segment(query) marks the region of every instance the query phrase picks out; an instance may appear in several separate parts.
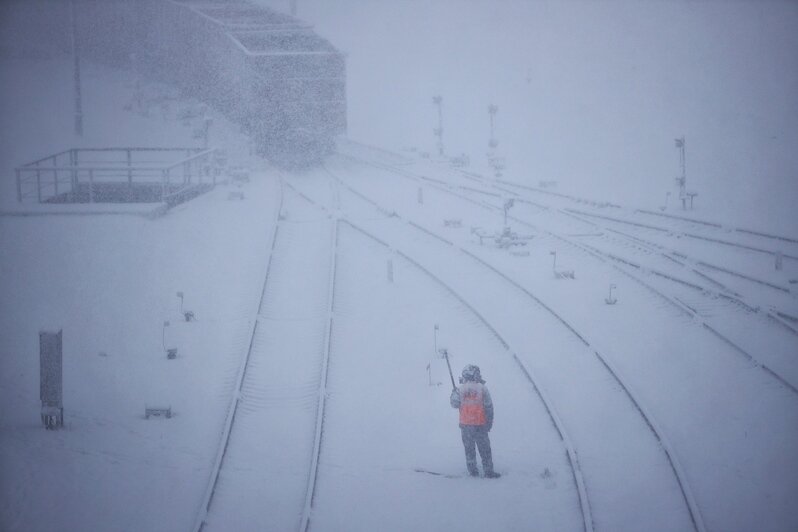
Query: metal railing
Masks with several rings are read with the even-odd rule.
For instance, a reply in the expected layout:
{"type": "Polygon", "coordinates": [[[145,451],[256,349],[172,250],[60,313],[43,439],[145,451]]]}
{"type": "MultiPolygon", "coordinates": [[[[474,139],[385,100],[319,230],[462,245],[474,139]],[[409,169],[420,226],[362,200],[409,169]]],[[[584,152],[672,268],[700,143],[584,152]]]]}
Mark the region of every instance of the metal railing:
{"type": "Polygon", "coordinates": [[[193,148],[155,148],[126,147],[122,148],[91,148],[69,149],[26,164],[15,169],[18,202],[33,199],[38,202],[95,202],[98,189],[124,185],[131,189],[138,187],[150,188],[154,195],[162,202],[192,186],[205,183],[216,184],[216,150],[193,148]],[[164,160],[166,155],[173,155],[172,160],[164,160]],[[175,156],[184,156],[175,161],[175,156]]]}

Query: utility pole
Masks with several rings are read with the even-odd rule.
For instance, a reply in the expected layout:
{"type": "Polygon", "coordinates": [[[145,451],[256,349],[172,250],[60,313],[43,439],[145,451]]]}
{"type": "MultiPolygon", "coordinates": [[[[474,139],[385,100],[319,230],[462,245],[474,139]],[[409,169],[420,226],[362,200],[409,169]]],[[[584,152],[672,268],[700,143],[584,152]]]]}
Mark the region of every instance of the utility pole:
{"type": "Polygon", "coordinates": [[[76,136],[83,136],[83,124],[82,101],[81,90],[80,67],[80,61],[78,45],[77,26],[77,9],[75,0],[71,0],[72,48],[74,59],[74,75],[75,97],[75,120],[74,127],[76,136]]]}
{"type": "Polygon", "coordinates": [[[443,154],[443,146],[442,135],[443,131],[442,122],[442,97],[439,95],[433,97],[433,104],[437,106],[438,112],[438,127],[433,129],[434,134],[438,139],[437,148],[438,146],[439,155],[442,156],[443,154]]]}

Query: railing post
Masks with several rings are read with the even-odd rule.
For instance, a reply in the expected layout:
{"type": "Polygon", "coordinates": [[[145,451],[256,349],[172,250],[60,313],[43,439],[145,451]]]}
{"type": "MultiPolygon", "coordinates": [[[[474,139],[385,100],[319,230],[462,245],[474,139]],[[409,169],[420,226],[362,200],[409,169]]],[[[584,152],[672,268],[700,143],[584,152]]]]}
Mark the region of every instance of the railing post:
{"type": "Polygon", "coordinates": [[[18,202],[21,203],[22,201],[22,197],[21,176],[20,171],[19,169],[15,169],[16,179],[17,190],[17,194],[18,202]]]}
{"type": "Polygon", "coordinates": [[[78,164],[77,157],[77,150],[73,148],[69,151],[71,171],[71,179],[70,200],[74,202],[74,197],[75,193],[79,190],[78,180],[77,165],[78,164]]]}
{"type": "Polygon", "coordinates": [[[36,172],[37,192],[37,199],[40,204],[42,202],[41,183],[41,171],[37,168],[36,172]]]}
{"type": "Polygon", "coordinates": [[[89,169],[88,171],[89,175],[89,202],[92,203],[94,202],[94,191],[93,187],[94,183],[94,178],[93,169],[89,169]]]}
{"type": "Polygon", "coordinates": [[[166,194],[167,183],[168,175],[168,170],[162,170],[162,183],[161,198],[161,202],[164,202],[166,194]]]}
{"type": "Polygon", "coordinates": [[[58,170],[54,168],[53,172],[54,180],[54,188],[55,196],[58,196],[59,191],[58,186],[58,170]]]}

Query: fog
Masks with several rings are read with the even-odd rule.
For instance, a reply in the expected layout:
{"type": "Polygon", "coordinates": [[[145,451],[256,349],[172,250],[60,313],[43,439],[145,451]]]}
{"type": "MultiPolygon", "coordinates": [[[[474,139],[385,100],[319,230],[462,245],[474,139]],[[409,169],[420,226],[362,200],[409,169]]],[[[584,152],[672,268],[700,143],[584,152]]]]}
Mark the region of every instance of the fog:
{"type": "Polygon", "coordinates": [[[274,28],[293,19],[211,1],[7,0],[0,7],[0,530],[329,531],[549,530],[786,531],[798,528],[798,214],[798,1],[250,0],[284,15],[292,5],[313,30],[274,28]],[[40,333],[63,350],[62,386],[41,382],[40,333]],[[493,403],[465,415],[452,388],[485,380],[493,403]],[[76,133],[72,6],[76,6],[83,132],[76,133]],[[686,142],[686,191],[698,194],[690,210],[679,205],[680,138],[686,142]],[[493,463],[469,459],[467,438],[492,445],[493,463]],[[442,98],[442,153],[438,152],[436,96],[442,98]],[[491,147],[489,106],[495,106],[495,145],[491,147]],[[500,176],[488,156],[505,160],[500,176]],[[89,148],[123,147],[109,155],[89,148]]]}
{"type": "MultiPolygon", "coordinates": [[[[474,162],[484,161],[489,134],[488,104],[498,104],[497,127],[499,150],[506,158],[508,175],[534,183],[551,179],[588,197],[660,206],[679,171],[673,138],[686,136],[688,187],[698,191],[697,205],[743,223],[798,230],[794,208],[798,200],[798,59],[798,4],[792,2],[607,1],[589,2],[454,0],[381,2],[366,0],[299,0],[297,13],[347,54],[349,137],[396,149],[413,146],[434,152],[437,119],[431,96],[444,97],[444,143],[447,154],[467,153],[474,162]]],[[[264,5],[285,10],[287,2],[260,1],[264,5]]]]}

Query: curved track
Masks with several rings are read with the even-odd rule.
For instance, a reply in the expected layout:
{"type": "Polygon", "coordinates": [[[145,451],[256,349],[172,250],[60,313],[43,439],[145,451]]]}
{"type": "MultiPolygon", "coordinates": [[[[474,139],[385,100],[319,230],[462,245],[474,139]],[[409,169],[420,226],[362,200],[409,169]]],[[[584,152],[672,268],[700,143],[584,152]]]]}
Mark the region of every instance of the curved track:
{"type": "MultiPolygon", "coordinates": [[[[579,355],[582,365],[586,363],[585,356],[593,356],[599,364],[593,371],[606,371],[611,380],[620,385],[621,392],[634,408],[630,412],[621,406],[615,415],[626,419],[625,423],[630,427],[634,427],[637,422],[633,418],[637,416],[642,423],[640,429],[649,429],[655,443],[652,450],[658,447],[662,450],[664,462],[670,470],[688,517],[688,522],[692,523],[693,528],[700,530],[704,529],[700,514],[682,470],[667,440],[650,413],[646,412],[628,384],[624,383],[617,368],[613,368],[609,361],[593,348],[575,328],[528,290],[515,283],[512,279],[478,257],[463,249],[453,245],[451,242],[418,224],[408,220],[404,227],[411,227],[411,232],[422,233],[428,237],[429,242],[435,242],[434,246],[424,246],[423,252],[417,253],[419,257],[427,257],[440,252],[437,248],[443,243],[450,249],[449,255],[453,249],[461,255],[457,266],[465,264],[463,255],[470,257],[472,263],[477,264],[483,273],[476,273],[483,281],[487,278],[483,274],[485,268],[501,283],[490,282],[490,289],[496,291],[501,290],[523,294],[522,299],[531,300],[535,306],[542,308],[549,317],[553,318],[563,326],[567,332],[575,337],[585,350],[579,355]],[[636,411],[636,416],[631,413],[636,411]]],[[[453,288],[444,281],[429,268],[421,264],[424,259],[417,259],[405,252],[401,252],[402,256],[415,264],[438,282],[454,293],[460,300],[465,302],[469,300],[469,296],[462,295],[463,287],[453,288]]],[[[497,330],[495,326],[488,325],[488,321],[483,317],[483,313],[472,303],[467,304],[501,340],[509,351],[509,344],[497,330]]],[[[606,438],[613,435],[604,433],[601,437],[592,436],[593,440],[604,440],[603,444],[618,448],[630,443],[624,436],[619,436],[624,442],[617,440],[613,443],[609,443],[606,438]]],[[[385,236],[377,236],[349,221],[348,223],[387,246],[392,246],[385,236]]],[[[582,404],[582,406],[570,411],[573,418],[589,415],[590,406],[582,404]]],[[[606,389],[600,394],[608,394],[606,400],[608,404],[615,404],[622,400],[618,397],[612,398],[615,392],[606,389]]],[[[378,208],[377,203],[354,189],[346,187],[356,196],[378,208]]],[[[635,452],[647,456],[646,460],[652,460],[652,464],[657,462],[656,450],[653,455],[639,448],[635,452]]],[[[575,397],[571,396],[567,399],[561,394],[562,386],[558,386],[554,392],[555,396],[560,395],[559,400],[564,401],[574,401],[575,397]]],[[[594,477],[594,482],[598,487],[594,488],[597,495],[604,491],[602,484],[594,477]]],[[[397,215],[387,219],[393,224],[399,223],[402,219],[397,215]]],[[[449,278],[461,277],[466,278],[474,276],[465,273],[460,276],[449,274],[449,278]]],[[[607,520],[611,520],[608,515],[602,515],[600,522],[604,525],[607,520]]],[[[649,445],[647,438],[639,438],[643,447],[649,445]]],[[[440,262],[452,265],[451,259],[442,259],[440,262]]],[[[582,445],[589,449],[591,445],[582,440],[582,445]]],[[[652,476],[662,478],[662,470],[652,476]]],[[[632,479],[627,478],[628,485],[636,484],[632,479]]],[[[383,214],[391,212],[384,208],[379,208],[383,214]]],[[[666,498],[667,489],[658,496],[666,498]]],[[[582,427],[582,439],[588,439],[582,427]]],[[[638,500],[641,507],[645,506],[645,502],[638,500]]],[[[587,508],[586,501],[582,503],[582,508],[587,508]]],[[[468,266],[465,270],[473,270],[473,266],[468,266]]],[[[478,298],[483,296],[470,295],[471,298],[478,298]]],[[[589,492],[590,480],[587,481],[588,488],[589,492]]],[[[575,351],[583,351],[578,347],[575,351]]],[[[513,352],[514,358],[519,356],[513,352]]],[[[400,240],[414,239],[411,237],[400,240]]],[[[579,461],[571,460],[572,464],[579,461]]],[[[530,357],[526,353],[523,357],[530,357]]],[[[570,419],[566,416],[566,423],[570,419]]],[[[577,470],[573,470],[576,477],[577,470]]],[[[587,498],[587,492],[583,497],[587,498]]],[[[616,522],[616,526],[621,523],[616,522]]],[[[665,484],[669,483],[666,479],[665,484]]],[[[598,413],[594,412],[594,416],[598,413]]],[[[609,477],[613,475],[605,475],[609,477]]]]}
{"type": "MultiPolygon", "coordinates": [[[[690,321],[697,322],[699,329],[689,329],[698,331],[703,330],[707,332],[721,344],[713,344],[712,350],[720,353],[725,352],[735,356],[742,355],[741,359],[764,371],[763,375],[767,375],[776,379],[789,393],[795,393],[794,387],[789,380],[758,360],[748,351],[722,333],[707,320],[706,309],[696,308],[683,292],[674,295],[672,286],[678,286],[697,297],[705,298],[708,291],[713,288],[723,309],[736,309],[744,314],[741,319],[750,321],[751,314],[758,315],[733,294],[725,293],[721,286],[711,284],[713,280],[698,276],[700,282],[686,281],[668,272],[651,275],[647,269],[620,255],[615,248],[611,253],[580,241],[592,237],[599,236],[594,228],[592,232],[585,233],[585,220],[577,218],[571,213],[568,217],[574,220],[573,231],[568,231],[568,236],[540,228],[541,216],[547,217],[555,208],[515,196],[520,201],[527,202],[530,208],[524,211],[524,216],[535,221],[527,221],[517,217],[511,217],[515,222],[527,224],[540,238],[566,245],[584,256],[588,256],[613,268],[630,278],[690,321]],[[662,282],[655,282],[651,279],[660,279],[662,282]]],[[[501,213],[501,204],[496,201],[508,195],[494,192],[489,188],[457,185],[450,180],[431,178],[404,168],[359,160],[359,164],[366,164],[373,168],[378,168],[378,175],[384,171],[405,179],[405,184],[416,186],[405,186],[408,190],[407,196],[415,199],[417,186],[419,202],[418,207],[408,207],[407,210],[422,214],[425,208],[422,204],[422,189],[431,195],[431,190],[437,190],[448,196],[479,205],[497,219],[496,213],[501,213]]],[[[394,213],[390,206],[396,203],[390,198],[382,196],[374,186],[362,187],[367,181],[360,180],[358,188],[370,191],[368,196],[364,192],[352,189],[354,193],[374,204],[382,205],[383,213],[394,213]]],[[[792,337],[789,328],[772,320],[767,320],[767,325],[792,337]]],[[[724,372],[732,371],[739,373],[739,369],[731,369],[740,365],[727,358],[728,362],[723,362],[722,356],[718,361],[727,367],[724,372]]],[[[645,249],[644,253],[651,253],[650,243],[637,241],[633,238],[625,240],[645,249]]],[[[442,230],[431,230],[418,223],[413,222],[417,228],[421,229],[432,235],[442,230]]],[[[436,235],[436,241],[444,242],[449,246],[454,244],[449,238],[436,235]]],[[[435,206],[445,205],[440,198],[435,197],[435,206]]],[[[583,328],[584,324],[571,326],[575,329],[583,328]]],[[[680,447],[684,446],[686,441],[682,435],[680,447]]],[[[717,432],[728,431],[730,427],[724,427],[717,432]]],[[[795,400],[785,397],[782,401],[791,402],[795,400]]],[[[701,335],[697,332],[692,336],[701,339],[701,335]]],[[[446,209],[441,209],[441,216],[445,216],[446,209]]],[[[755,410],[760,407],[756,406],[745,408],[755,410]]],[[[701,342],[712,343],[704,337],[701,342]]],[[[786,413],[781,405],[777,410],[786,413]]],[[[673,419],[665,425],[674,425],[673,419]]],[[[764,436],[772,439],[774,434],[764,436]]],[[[590,486],[590,475],[586,483],[590,486]]],[[[565,416],[566,424],[569,416],[565,416]]],[[[579,333],[581,335],[593,333],[579,333]]]]}
{"type": "MultiPolygon", "coordinates": [[[[664,425],[644,403],[659,392],[635,388],[639,368],[605,347],[606,340],[582,315],[574,317],[547,303],[559,297],[544,285],[524,282],[520,260],[503,258],[485,247],[459,244],[422,214],[425,193],[436,194],[435,201],[477,205],[483,225],[497,219],[508,195],[523,207],[508,218],[549,244],[562,246],[563,259],[585,256],[628,277],[670,308],[676,319],[696,323],[722,346],[780,383],[789,393],[798,394],[791,380],[764,363],[713,325],[711,312],[737,310],[745,321],[761,315],[733,287],[702,270],[707,265],[668,251],[645,234],[621,231],[574,209],[561,209],[472,175],[463,176],[470,184],[423,175],[391,164],[356,161],[403,179],[404,186],[390,188],[390,194],[408,195],[404,199],[384,196],[348,175],[310,175],[284,185],[291,192],[281,202],[248,349],[243,354],[218,453],[194,530],[249,528],[284,530],[336,529],[335,515],[343,499],[334,495],[337,475],[324,473],[354,459],[344,432],[352,421],[352,406],[340,392],[340,375],[328,384],[334,335],[345,354],[359,317],[351,313],[353,281],[348,273],[343,308],[335,310],[339,233],[346,233],[351,252],[352,233],[375,244],[449,294],[502,346],[515,370],[539,400],[564,451],[583,530],[629,528],[705,530],[703,508],[690,485],[697,478],[689,473],[702,453],[688,452],[688,469],[683,467],[676,451],[690,446],[690,439],[667,410],[664,425]],[[651,515],[672,515],[670,522],[652,524],[651,515]],[[333,334],[334,312],[340,312],[341,324],[333,334]],[[676,426],[675,446],[665,434],[676,426]],[[333,415],[328,415],[328,399],[333,392],[333,415]],[[554,215],[561,230],[548,229],[554,215]],[[711,294],[713,305],[700,300],[711,294]],[[277,487],[269,478],[283,479],[277,487]],[[533,333],[545,329],[544,339],[533,333]]],[[[765,313],[768,325],[794,337],[797,332],[774,312],[765,313]]],[[[713,523],[730,523],[713,510],[713,523]]],[[[343,357],[341,367],[351,367],[352,361],[343,357]]],[[[723,370],[730,375],[741,370],[735,367],[723,370]]],[[[706,497],[705,481],[698,493],[706,497]]]]}
{"type": "MultiPolygon", "coordinates": [[[[738,334],[752,324],[751,315],[757,317],[769,334],[798,336],[798,331],[777,307],[764,308],[751,303],[725,285],[671,254],[663,253],[658,244],[614,231],[623,241],[619,246],[605,235],[606,229],[567,210],[521,198],[521,203],[533,209],[527,218],[535,216],[534,223],[515,215],[508,218],[535,231],[540,231],[572,247],[577,248],[594,257],[611,261],[616,268],[659,295],[692,318],[700,319],[707,330],[733,348],[733,352],[743,356],[794,393],[798,393],[798,366],[794,366],[795,338],[785,338],[774,343],[774,353],[767,353],[768,362],[751,353],[755,347],[745,345],[751,338],[738,334]],[[580,239],[540,226],[540,213],[551,215],[561,214],[563,219],[573,219],[580,223],[571,228],[570,233],[584,238],[580,239]],[[696,297],[705,300],[707,295],[713,298],[707,313],[700,310],[706,301],[695,301],[696,297]],[[652,280],[652,276],[668,283],[671,287],[667,289],[652,280]],[[619,249],[631,249],[637,257],[625,256],[619,249]],[[641,254],[649,260],[641,264],[641,254]],[[692,278],[679,274],[686,271],[692,278]],[[596,240],[605,244],[600,248],[596,240]],[[607,242],[615,245],[608,249],[607,242]],[[596,228],[604,231],[596,234],[596,228]]],[[[361,161],[391,173],[435,188],[445,193],[454,195],[494,212],[501,212],[501,194],[489,191],[493,183],[470,174],[464,174],[465,178],[489,188],[476,189],[428,177],[399,168],[361,161]]],[[[775,286],[770,283],[724,268],[728,272],[758,284],[775,286]]],[[[501,192],[511,192],[498,186],[501,192]]]]}
{"type": "MultiPolygon", "coordinates": [[[[696,268],[696,265],[711,268],[783,293],[790,291],[767,281],[666,250],[659,244],[635,235],[626,234],[584,219],[573,210],[567,209],[562,213],[605,233],[589,239],[597,242],[588,243],[557,235],[561,239],[592,254],[611,261],[622,271],[687,312],[690,317],[700,321],[705,328],[794,393],[798,393],[798,374],[794,365],[795,339],[788,336],[798,336],[798,330],[780,316],[782,312],[775,308],[764,308],[757,306],[722,282],[696,268]],[[768,356],[781,369],[777,371],[750,351],[754,348],[742,345],[746,340],[745,335],[736,340],[730,338],[741,330],[747,329],[755,322],[770,335],[784,338],[775,344],[780,357],[768,356]]],[[[516,221],[527,226],[531,226],[524,218],[512,217],[516,221]]]]}

